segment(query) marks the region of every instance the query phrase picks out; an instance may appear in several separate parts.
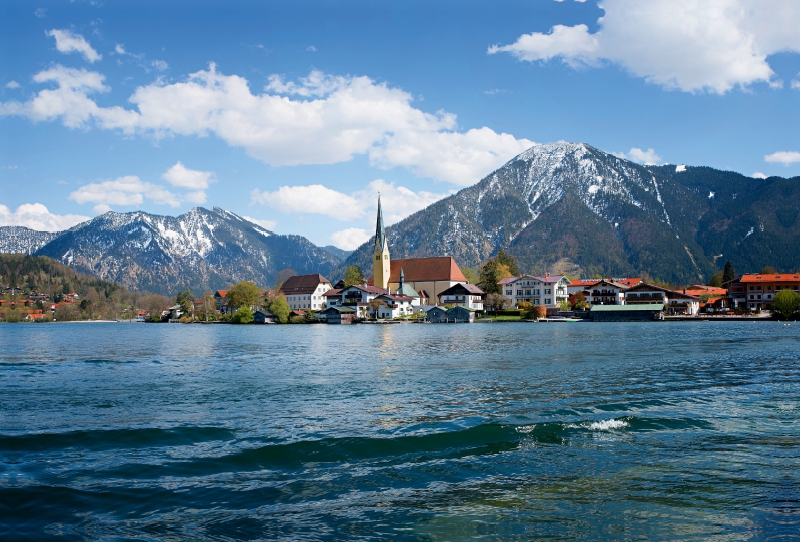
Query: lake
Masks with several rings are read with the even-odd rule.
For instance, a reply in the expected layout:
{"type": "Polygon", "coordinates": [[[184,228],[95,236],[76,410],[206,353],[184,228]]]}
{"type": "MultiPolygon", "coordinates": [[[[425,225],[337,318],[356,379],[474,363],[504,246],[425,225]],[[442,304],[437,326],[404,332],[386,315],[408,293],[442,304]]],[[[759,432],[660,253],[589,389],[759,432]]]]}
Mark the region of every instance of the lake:
{"type": "Polygon", "coordinates": [[[790,540],[800,534],[800,326],[769,322],[665,322],[661,323],[600,323],[307,326],[162,325],[126,323],[0,324],[0,540],[504,540],[509,539],[790,540]]]}

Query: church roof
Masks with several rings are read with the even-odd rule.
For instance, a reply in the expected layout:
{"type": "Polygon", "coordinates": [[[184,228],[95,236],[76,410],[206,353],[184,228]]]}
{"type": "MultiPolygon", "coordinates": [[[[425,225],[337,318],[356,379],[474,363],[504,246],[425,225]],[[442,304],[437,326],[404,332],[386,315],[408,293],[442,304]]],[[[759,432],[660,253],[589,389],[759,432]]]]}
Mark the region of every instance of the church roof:
{"type": "Polygon", "coordinates": [[[381,207],[380,195],[378,198],[377,216],[375,240],[375,244],[374,248],[375,252],[382,252],[387,245],[387,241],[383,222],[382,205],[381,207]]]}
{"type": "Polygon", "coordinates": [[[467,280],[452,257],[431,257],[427,258],[391,259],[390,283],[399,283],[399,277],[401,268],[404,270],[404,282],[421,282],[442,281],[467,282],[467,280]]]}
{"type": "Polygon", "coordinates": [[[410,297],[415,298],[420,296],[411,286],[404,282],[402,288],[398,289],[396,293],[410,297]]]}

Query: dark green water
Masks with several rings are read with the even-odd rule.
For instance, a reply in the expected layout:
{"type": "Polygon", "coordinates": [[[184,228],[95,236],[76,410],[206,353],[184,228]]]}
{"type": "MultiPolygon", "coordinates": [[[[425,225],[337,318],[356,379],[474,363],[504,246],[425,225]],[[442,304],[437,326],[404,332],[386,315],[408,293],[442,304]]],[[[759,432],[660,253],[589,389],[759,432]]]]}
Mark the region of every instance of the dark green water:
{"type": "Polygon", "coordinates": [[[800,536],[800,327],[771,322],[627,324],[509,324],[371,326],[204,326],[125,324],[0,325],[0,540],[479,540],[578,539],[641,540],[797,540],[800,536]]]}

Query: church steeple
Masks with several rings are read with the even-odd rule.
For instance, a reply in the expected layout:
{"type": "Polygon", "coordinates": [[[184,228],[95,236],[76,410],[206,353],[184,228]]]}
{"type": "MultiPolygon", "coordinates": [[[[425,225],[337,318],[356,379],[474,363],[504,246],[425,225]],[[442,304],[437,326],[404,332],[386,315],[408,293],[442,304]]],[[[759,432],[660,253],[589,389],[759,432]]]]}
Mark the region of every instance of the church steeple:
{"type": "Polygon", "coordinates": [[[379,193],[377,211],[377,218],[375,238],[375,252],[381,252],[385,249],[388,250],[388,241],[385,234],[381,202],[379,193]]]}
{"type": "Polygon", "coordinates": [[[391,270],[390,256],[389,252],[388,243],[384,228],[381,202],[379,194],[378,200],[376,230],[373,258],[373,275],[374,285],[379,288],[388,289],[391,270]]]}

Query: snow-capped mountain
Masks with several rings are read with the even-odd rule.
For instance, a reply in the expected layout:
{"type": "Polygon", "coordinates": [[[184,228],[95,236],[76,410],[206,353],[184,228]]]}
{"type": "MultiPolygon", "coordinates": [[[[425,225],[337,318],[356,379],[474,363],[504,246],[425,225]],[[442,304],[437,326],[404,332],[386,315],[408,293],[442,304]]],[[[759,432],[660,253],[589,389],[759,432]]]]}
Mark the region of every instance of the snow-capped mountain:
{"type": "MultiPolygon", "coordinates": [[[[766,185],[780,185],[784,191],[798,184],[795,180],[773,178],[761,181],[730,172],[683,166],[643,166],[599,150],[585,143],[557,143],[533,146],[473,186],[439,201],[387,229],[393,258],[448,254],[454,256],[461,265],[475,266],[504,247],[519,260],[524,270],[538,272],[567,270],[587,277],[596,273],[620,276],[647,273],[658,278],[686,283],[705,279],[728,258],[750,270],[755,265],[800,266],[800,251],[777,246],[769,262],[761,249],[758,258],[750,258],[755,238],[744,236],[754,225],[762,243],[791,237],[796,225],[770,227],[774,213],[766,185]]],[[[371,245],[369,241],[346,260],[369,268],[371,245]]],[[[788,218],[800,206],[796,190],[779,204],[788,218]]],[[[799,245],[796,234],[790,244],[799,245]]]]}
{"type": "Polygon", "coordinates": [[[173,294],[187,286],[199,295],[205,290],[221,288],[241,280],[251,280],[262,286],[271,285],[280,269],[290,268],[300,273],[329,273],[340,261],[328,252],[318,248],[303,237],[277,235],[228,211],[218,208],[211,210],[197,207],[178,217],[160,216],[142,212],[124,213],[109,212],[71,228],[40,248],[35,254],[49,256],[80,271],[120,282],[131,289],[173,294]]]}
{"type": "Polygon", "coordinates": [[[32,254],[48,243],[62,234],[64,232],[54,232],[34,230],[23,226],[0,226],[0,253],[17,253],[32,254]]]}

